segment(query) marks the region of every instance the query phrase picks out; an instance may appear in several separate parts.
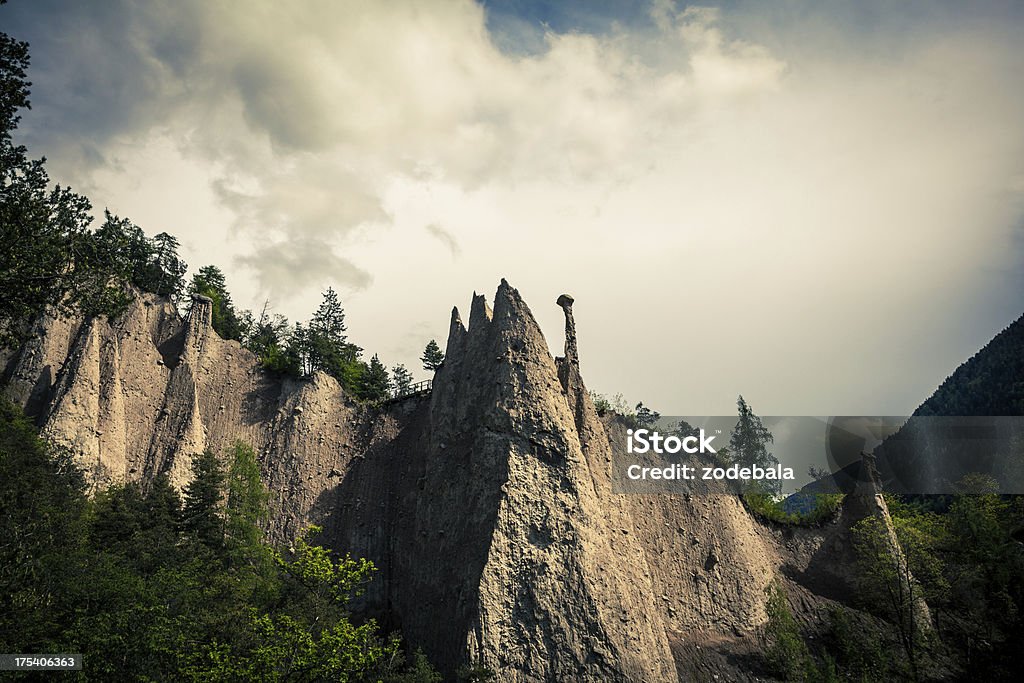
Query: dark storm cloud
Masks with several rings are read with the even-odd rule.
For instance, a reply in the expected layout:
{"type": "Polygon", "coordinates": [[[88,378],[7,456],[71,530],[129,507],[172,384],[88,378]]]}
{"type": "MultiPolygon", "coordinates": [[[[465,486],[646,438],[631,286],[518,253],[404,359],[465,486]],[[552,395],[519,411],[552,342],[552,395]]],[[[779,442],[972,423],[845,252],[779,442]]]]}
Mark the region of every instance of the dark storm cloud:
{"type": "Polygon", "coordinates": [[[189,94],[188,78],[195,65],[197,47],[204,31],[200,18],[188,3],[171,5],[143,4],[120,0],[91,3],[75,3],[42,0],[25,3],[15,3],[2,10],[7,16],[6,29],[13,35],[30,43],[33,114],[27,117],[20,133],[32,149],[40,149],[83,172],[108,162],[105,148],[112,137],[147,130],[169,119],[189,94]]]}

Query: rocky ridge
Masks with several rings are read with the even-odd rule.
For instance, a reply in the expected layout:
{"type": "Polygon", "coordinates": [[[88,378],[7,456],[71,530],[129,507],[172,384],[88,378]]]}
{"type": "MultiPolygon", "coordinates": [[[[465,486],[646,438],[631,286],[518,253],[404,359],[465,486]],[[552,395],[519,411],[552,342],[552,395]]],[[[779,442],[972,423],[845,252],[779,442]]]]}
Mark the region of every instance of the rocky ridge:
{"type": "Polygon", "coordinates": [[[221,453],[238,439],[255,448],[273,500],[272,538],[287,541],[311,523],[322,525],[332,547],[372,559],[380,570],[360,606],[424,651],[448,676],[465,663],[484,662],[504,681],[580,680],[661,681],[727,672],[730,678],[750,676],[728,653],[755,650],[765,617],[765,588],[774,581],[785,583],[796,612],[808,615],[827,597],[827,586],[851,578],[829,561],[830,552],[843,545],[855,513],[888,516],[883,506],[847,505],[839,522],[819,530],[785,530],[760,523],[732,496],[621,495],[612,493],[610,439],[622,423],[598,417],[580,375],[571,296],[558,298],[566,319],[565,356],[554,359],[532,314],[515,289],[502,280],[490,309],[483,295],[473,297],[467,326],[453,309],[445,362],[435,376],[432,394],[382,407],[357,406],[333,379],[319,372],[305,382],[278,378],[263,371],[254,355],[212,331],[210,303],[198,297],[183,320],[168,300],[142,294],[117,321],[46,318],[37,323],[33,340],[6,360],[6,393],[35,416],[48,438],[72,448],[95,487],[121,480],[147,480],[163,471],[180,487],[188,481],[191,456],[208,448],[221,453]]]}

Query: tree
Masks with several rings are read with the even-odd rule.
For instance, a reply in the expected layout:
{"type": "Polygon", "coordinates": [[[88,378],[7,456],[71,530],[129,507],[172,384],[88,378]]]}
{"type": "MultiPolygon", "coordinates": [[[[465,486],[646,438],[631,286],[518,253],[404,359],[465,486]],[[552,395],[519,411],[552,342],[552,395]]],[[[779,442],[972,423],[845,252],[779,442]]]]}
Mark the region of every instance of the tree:
{"type": "Polygon", "coordinates": [[[84,652],[84,669],[96,680],[368,680],[437,681],[428,664],[419,656],[406,677],[391,679],[401,665],[398,638],[383,640],[373,620],[353,624],[347,603],[362,590],[374,570],[370,561],[335,555],[310,540],[316,529],[296,540],[289,553],[267,546],[260,524],[266,513],[266,495],[252,448],[238,442],[230,449],[231,465],[226,480],[217,458],[208,452],[194,457],[195,480],[187,487],[185,511],[180,514],[180,498],[165,475],[157,475],[145,490],[133,482],[98,490],[92,502],[85,496],[85,483],[67,451],[46,444],[17,406],[0,400],[0,650],[11,652],[84,652]]]}
{"type": "Polygon", "coordinates": [[[312,370],[309,347],[310,343],[308,330],[300,323],[296,323],[289,335],[279,362],[278,366],[274,368],[292,376],[299,377],[308,375],[312,370]]]}
{"type": "Polygon", "coordinates": [[[308,369],[306,373],[321,370],[335,377],[347,389],[356,394],[360,393],[365,366],[360,360],[361,348],[349,342],[346,335],[345,315],[337,294],[331,287],[324,293],[322,303],[309,323],[306,344],[308,359],[308,369]]]}
{"type": "Polygon", "coordinates": [[[345,314],[335,289],[329,287],[323,294],[323,299],[321,303],[309,324],[310,329],[322,335],[333,344],[343,345],[348,341],[345,333],[347,329],[345,322],[345,314]]]}
{"type": "Polygon", "coordinates": [[[230,467],[227,477],[227,493],[225,510],[226,518],[226,535],[229,545],[243,553],[249,553],[262,542],[262,524],[267,520],[269,513],[267,505],[270,497],[260,477],[260,470],[253,448],[240,441],[236,441],[229,451],[230,467]]]}
{"type": "Polygon", "coordinates": [[[424,369],[430,371],[436,371],[443,363],[445,356],[434,339],[431,339],[426,346],[421,359],[424,369]]]}
{"type": "Polygon", "coordinates": [[[67,604],[68,589],[81,580],[67,569],[77,565],[87,533],[84,523],[86,501],[84,480],[68,452],[55,449],[40,439],[34,427],[17,406],[5,399],[0,399],[0,539],[0,638],[0,646],[7,652],[43,652],[73,613],[74,607],[67,604]]]}
{"type": "Polygon", "coordinates": [[[189,294],[198,294],[210,298],[212,302],[212,326],[221,338],[229,340],[243,341],[243,327],[226,287],[225,276],[219,268],[213,265],[208,265],[201,268],[193,277],[189,286],[189,294]]]}
{"type": "Polygon", "coordinates": [[[395,394],[400,396],[410,391],[413,377],[411,372],[402,364],[398,364],[392,368],[392,381],[395,394]]]}
{"type": "Polygon", "coordinates": [[[192,465],[194,478],[185,488],[185,492],[181,526],[185,533],[210,549],[221,550],[224,540],[224,519],[222,501],[224,484],[226,476],[219,460],[212,451],[207,450],[193,457],[192,465]]]}
{"type": "Polygon", "coordinates": [[[824,479],[831,476],[831,472],[827,469],[823,468],[818,468],[812,464],[807,470],[807,474],[812,480],[817,481],[824,479]]]}
{"type": "Polygon", "coordinates": [[[891,516],[892,530],[881,515],[873,515],[858,522],[852,529],[859,568],[859,581],[862,594],[873,608],[895,624],[914,679],[920,678],[919,654],[931,629],[930,618],[926,602],[927,597],[939,597],[947,588],[942,575],[942,565],[935,551],[942,545],[946,533],[941,518],[933,512],[905,513],[891,516]]]}
{"type": "Polygon", "coordinates": [[[290,327],[288,321],[284,316],[277,314],[271,315],[268,311],[269,302],[265,302],[263,309],[258,320],[253,317],[251,311],[246,310],[239,317],[239,324],[242,331],[242,344],[258,356],[262,365],[270,370],[283,371],[284,344],[290,333],[290,327]]]}
{"type": "MultiPolygon", "coordinates": [[[[757,466],[767,468],[779,462],[768,450],[768,444],[774,442],[774,437],[750,407],[741,395],[737,398],[738,420],[731,433],[729,445],[729,456],[732,463],[747,467],[757,466]]],[[[781,492],[781,480],[767,480],[758,483],[762,487],[774,494],[781,492]]]]}
{"type": "Polygon", "coordinates": [[[635,422],[639,428],[649,428],[655,425],[660,418],[660,413],[647,407],[640,401],[635,408],[635,422]]]}
{"type": "Polygon", "coordinates": [[[360,594],[375,568],[369,560],[344,557],[334,560],[328,550],[309,541],[321,529],[312,526],[303,537],[297,538],[290,554],[274,553],[275,562],[284,578],[281,600],[283,607],[266,613],[252,608],[246,620],[238,625],[242,632],[226,642],[210,642],[184,671],[185,680],[273,680],[344,681],[373,679],[385,661],[394,658],[400,644],[396,639],[384,644],[378,636],[376,623],[371,619],[358,626],[352,623],[347,606],[352,597],[360,594]]]}
{"type": "Polygon", "coordinates": [[[108,288],[109,275],[93,263],[94,245],[88,228],[92,221],[91,206],[87,198],[59,185],[49,190],[50,181],[42,159],[30,159],[24,146],[13,144],[12,135],[20,120],[18,110],[29,107],[29,83],[25,75],[29,64],[28,45],[0,32],[0,243],[3,247],[0,251],[0,343],[14,345],[26,339],[29,333],[28,324],[49,306],[56,306],[70,312],[89,297],[101,294],[100,299],[111,298],[108,288]]]}
{"type": "Polygon", "coordinates": [[[387,371],[376,354],[372,358],[363,379],[361,398],[371,401],[381,400],[386,398],[390,395],[391,382],[387,371]]]}
{"type": "MultiPolygon", "coordinates": [[[[998,481],[986,476],[971,474],[957,482],[958,495],[954,497],[946,518],[949,535],[946,557],[946,575],[950,587],[948,613],[943,625],[968,653],[968,664],[974,667],[983,666],[1005,667],[1007,673],[1016,666],[1015,642],[1020,644],[1024,629],[1024,560],[1019,540],[1015,541],[1013,534],[1024,521],[1024,500],[1020,496],[1008,497],[998,495],[998,481]]],[[[929,605],[933,607],[943,604],[930,597],[929,605]]],[[[999,679],[994,671],[985,678],[999,679]]]]}
{"type": "Polygon", "coordinates": [[[765,657],[772,673],[784,680],[814,680],[818,677],[807,677],[808,670],[813,668],[813,663],[807,646],[800,632],[798,625],[790,611],[785,593],[775,584],[766,589],[767,596],[766,607],[768,619],[765,629],[765,635],[768,642],[765,651],[765,657]]]}
{"type": "Polygon", "coordinates": [[[694,436],[699,436],[700,430],[697,428],[692,426],[684,419],[680,419],[674,430],[675,434],[681,437],[694,436]]]}
{"type": "Polygon", "coordinates": [[[167,296],[177,302],[184,288],[184,277],[188,265],[178,257],[178,251],[179,243],[176,237],[165,232],[157,234],[152,240],[153,250],[153,256],[146,271],[146,277],[138,285],[144,289],[163,296],[167,296]]]}

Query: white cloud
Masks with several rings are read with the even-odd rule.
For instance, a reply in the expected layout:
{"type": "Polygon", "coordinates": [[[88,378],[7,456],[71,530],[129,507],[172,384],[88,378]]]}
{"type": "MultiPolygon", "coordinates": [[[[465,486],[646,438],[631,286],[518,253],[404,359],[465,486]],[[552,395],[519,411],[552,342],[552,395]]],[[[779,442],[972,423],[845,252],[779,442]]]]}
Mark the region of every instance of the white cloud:
{"type": "MultiPolygon", "coordinates": [[[[243,302],[270,295],[293,316],[306,315],[327,283],[343,286],[354,336],[365,348],[390,348],[410,326],[426,325],[442,338],[451,302],[464,303],[470,290],[490,291],[501,275],[520,287],[555,338],[561,326],[550,300],[565,288],[576,294],[586,377],[598,387],[640,398],[665,412],[728,412],[740,390],[763,412],[894,412],[911,409],[960,360],[991,336],[994,318],[974,315],[979,299],[1009,313],[1019,309],[1000,274],[1018,267],[1012,236],[1021,219],[1020,178],[1024,176],[1024,95],[1015,85],[1024,57],[1009,27],[980,25],[894,37],[900,46],[884,54],[868,51],[855,39],[811,50],[796,31],[792,50],[767,48],[750,29],[740,39],[720,10],[652,4],[653,27],[596,35],[547,32],[541,51],[515,56],[496,49],[482,8],[469,2],[419,3],[204,3],[195,0],[170,15],[142,8],[115,14],[140,59],[105,53],[100,39],[79,46],[97,74],[115,58],[127,93],[106,82],[124,108],[96,145],[122,165],[99,170],[72,147],[45,149],[53,166],[117,209],[127,202],[139,207],[130,215],[146,228],[174,209],[164,201],[143,205],[126,198],[165,164],[205,179],[213,192],[189,194],[203,206],[180,206],[176,229],[201,263],[210,240],[232,243],[242,270],[224,262],[243,302]],[[438,239],[461,259],[435,258],[438,239]],[[662,319],[656,331],[628,321],[662,319]],[[175,140],[173,154],[153,140],[175,140]],[[132,149],[164,150],[133,157],[132,149]]],[[[43,72],[36,82],[74,80],[43,72]]],[[[418,368],[414,357],[385,359],[418,368]]]]}

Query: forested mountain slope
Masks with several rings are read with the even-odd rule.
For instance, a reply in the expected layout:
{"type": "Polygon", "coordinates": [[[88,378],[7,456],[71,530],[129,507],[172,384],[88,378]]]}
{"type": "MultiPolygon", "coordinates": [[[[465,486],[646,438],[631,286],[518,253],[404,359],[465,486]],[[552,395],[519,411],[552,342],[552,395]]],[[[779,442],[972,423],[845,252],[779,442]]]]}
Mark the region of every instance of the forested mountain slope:
{"type": "Polygon", "coordinates": [[[913,414],[919,416],[1024,416],[1024,314],[997,335],[971,358],[959,366],[913,414]]]}

